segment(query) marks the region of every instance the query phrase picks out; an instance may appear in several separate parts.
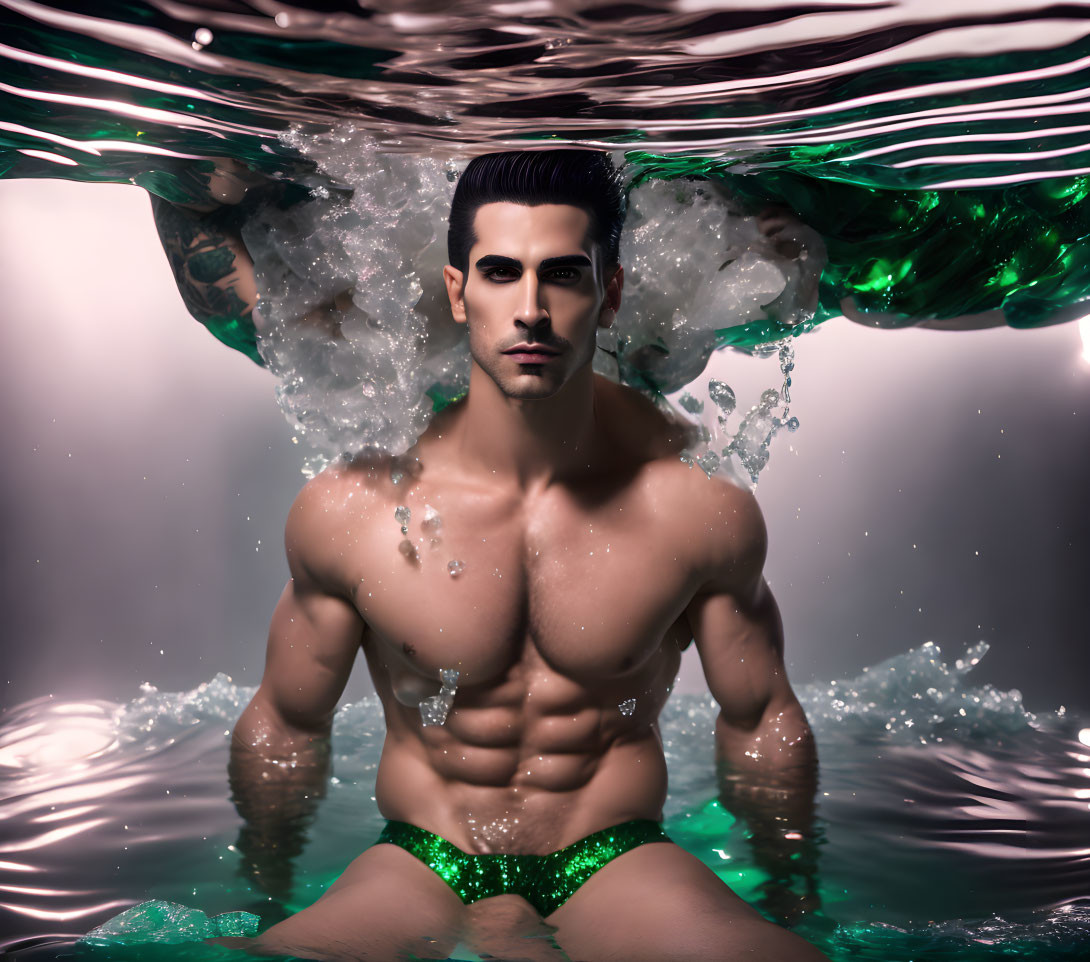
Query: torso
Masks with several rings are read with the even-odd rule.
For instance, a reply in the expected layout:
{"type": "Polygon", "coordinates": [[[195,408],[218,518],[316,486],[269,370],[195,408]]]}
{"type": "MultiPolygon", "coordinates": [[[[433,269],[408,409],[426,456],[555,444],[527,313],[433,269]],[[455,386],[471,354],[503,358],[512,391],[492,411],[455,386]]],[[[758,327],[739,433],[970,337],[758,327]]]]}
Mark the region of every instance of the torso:
{"type": "Polygon", "coordinates": [[[616,396],[646,422],[627,433],[641,444],[620,440],[616,471],[578,486],[553,485],[532,498],[459,476],[432,429],[404,461],[418,469],[394,485],[389,461],[340,467],[336,480],[344,513],[332,546],[345,590],[366,623],[362,647],[386,716],[387,736],[376,781],[376,797],[382,815],[436,832],[467,851],[550,852],[605,827],[633,818],[660,819],[666,795],[666,768],[656,719],[674,683],[683,649],[691,637],[684,610],[700,586],[696,556],[699,526],[685,521],[695,492],[710,481],[678,459],[685,438],[642,398],[616,396]],[[456,669],[460,674],[450,713],[443,725],[422,725],[419,702],[439,691],[439,669],[456,669]],[[429,504],[440,515],[440,530],[421,527],[429,504]],[[405,536],[393,512],[402,504],[412,512],[405,536]],[[416,549],[412,558],[398,550],[406,536],[416,549]],[[464,566],[454,577],[447,568],[451,560],[464,566]]]}

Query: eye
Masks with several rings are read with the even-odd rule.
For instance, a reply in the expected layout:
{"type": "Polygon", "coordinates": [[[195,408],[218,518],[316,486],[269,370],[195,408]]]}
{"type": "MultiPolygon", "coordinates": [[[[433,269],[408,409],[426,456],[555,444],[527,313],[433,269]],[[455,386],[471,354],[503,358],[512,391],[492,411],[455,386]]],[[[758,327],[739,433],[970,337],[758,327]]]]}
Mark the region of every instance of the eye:
{"type": "Polygon", "coordinates": [[[491,280],[491,279],[496,278],[500,275],[507,275],[513,277],[518,275],[512,268],[502,267],[493,267],[485,270],[484,275],[491,280]]]}
{"type": "Polygon", "coordinates": [[[579,271],[573,268],[559,268],[549,273],[550,279],[562,281],[577,281],[580,277],[579,271]]]}

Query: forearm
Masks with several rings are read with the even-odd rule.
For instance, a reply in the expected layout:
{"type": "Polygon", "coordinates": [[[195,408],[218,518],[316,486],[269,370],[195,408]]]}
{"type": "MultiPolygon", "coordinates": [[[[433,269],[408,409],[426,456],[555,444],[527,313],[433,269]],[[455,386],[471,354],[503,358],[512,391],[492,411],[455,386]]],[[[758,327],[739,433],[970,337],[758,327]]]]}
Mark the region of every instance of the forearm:
{"type": "Polygon", "coordinates": [[[787,882],[796,877],[811,879],[816,867],[815,794],[817,786],[817,756],[812,732],[800,707],[795,705],[762,720],[761,724],[748,731],[729,726],[720,715],[716,728],[716,753],[721,803],[747,824],[756,863],[774,881],[787,882]]]}
{"type": "Polygon", "coordinates": [[[244,821],[237,844],[248,874],[271,891],[284,891],[290,886],[290,860],[301,852],[306,840],[306,830],[319,801],[325,794],[331,769],[331,755],[328,729],[305,731],[291,728],[276,720],[256,699],[244,712],[234,730],[229,766],[230,785],[235,806],[244,821]]]}

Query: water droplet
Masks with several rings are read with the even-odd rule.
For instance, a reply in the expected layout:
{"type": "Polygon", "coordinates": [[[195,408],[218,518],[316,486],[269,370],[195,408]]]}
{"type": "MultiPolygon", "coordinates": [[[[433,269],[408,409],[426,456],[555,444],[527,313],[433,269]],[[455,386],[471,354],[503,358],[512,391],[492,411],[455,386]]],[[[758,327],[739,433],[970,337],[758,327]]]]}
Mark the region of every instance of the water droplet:
{"type": "Polygon", "coordinates": [[[448,571],[451,577],[456,577],[464,571],[465,567],[465,563],[460,560],[453,560],[448,563],[448,571]]]}
{"type": "Polygon", "coordinates": [[[696,463],[705,473],[708,477],[717,472],[720,466],[720,459],[712,450],[697,459],[696,463]]]}
{"type": "Polygon", "coordinates": [[[695,415],[702,413],[705,403],[686,391],[679,399],[679,403],[682,408],[688,412],[695,415]]]}
{"type": "Polygon", "coordinates": [[[636,706],[636,698],[630,698],[618,704],[618,708],[622,715],[628,717],[633,714],[636,706]]]}
{"type": "Polygon", "coordinates": [[[444,725],[452,705],[460,672],[454,669],[440,669],[439,673],[441,684],[440,692],[436,695],[423,699],[418,705],[421,715],[423,726],[444,725]]]}
{"type": "Polygon", "coordinates": [[[403,534],[407,534],[407,527],[411,518],[411,511],[407,506],[401,505],[396,508],[394,513],[395,519],[401,526],[401,530],[403,534]]]}
{"type": "Polygon", "coordinates": [[[424,516],[420,526],[425,530],[437,532],[441,527],[441,519],[438,511],[431,505],[425,504],[424,516]]]}
{"type": "Polygon", "coordinates": [[[729,415],[736,408],[736,397],[732,388],[724,382],[713,379],[708,384],[709,397],[725,415],[729,415]]]}

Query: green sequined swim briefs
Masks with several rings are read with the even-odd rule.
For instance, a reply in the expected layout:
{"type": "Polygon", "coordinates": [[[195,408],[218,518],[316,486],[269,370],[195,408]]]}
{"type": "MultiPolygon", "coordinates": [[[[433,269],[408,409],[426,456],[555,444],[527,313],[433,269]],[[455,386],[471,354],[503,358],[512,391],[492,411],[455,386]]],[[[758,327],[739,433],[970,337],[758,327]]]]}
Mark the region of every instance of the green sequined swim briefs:
{"type": "Polygon", "coordinates": [[[619,855],[648,842],[671,841],[659,823],[651,820],[632,820],[592,834],[557,851],[544,855],[503,853],[477,854],[466,853],[441,836],[404,822],[388,821],[376,843],[391,843],[414,855],[444,880],[467,905],[487,897],[510,893],[519,895],[532,904],[543,918],[559,908],[592,875],[619,855]]]}

